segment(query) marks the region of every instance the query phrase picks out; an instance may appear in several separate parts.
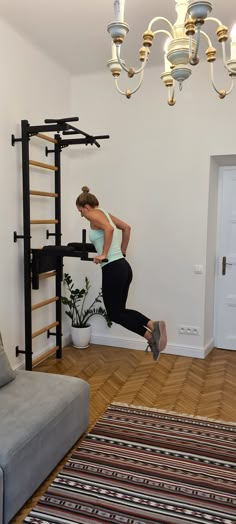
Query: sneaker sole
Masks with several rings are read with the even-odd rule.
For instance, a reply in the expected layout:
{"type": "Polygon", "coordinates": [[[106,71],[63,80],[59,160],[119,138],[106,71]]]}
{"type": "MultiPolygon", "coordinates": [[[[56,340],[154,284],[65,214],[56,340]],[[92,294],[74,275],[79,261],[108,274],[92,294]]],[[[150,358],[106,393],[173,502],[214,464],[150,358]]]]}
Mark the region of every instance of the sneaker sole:
{"type": "Polygon", "coordinates": [[[159,321],[160,338],[158,348],[161,353],[166,347],[167,343],[167,338],[166,325],[164,321],[159,321]]]}
{"type": "Polygon", "coordinates": [[[145,351],[149,351],[148,350],[149,347],[151,351],[153,356],[153,360],[155,361],[159,359],[160,353],[155,339],[152,333],[152,336],[150,340],[149,339],[148,344],[145,351]]]}
{"type": "Polygon", "coordinates": [[[155,338],[157,338],[157,342],[158,351],[161,352],[166,348],[167,342],[167,338],[166,325],[164,321],[156,321],[158,322],[154,322],[154,328],[153,333],[155,338]]]}
{"type": "Polygon", "coordinates": [[[160,352],[157,344],[155,341],[155,346],[152,352],[153,354],[153,360],[156,361],[159,359],[160,355],[160,352]]]}

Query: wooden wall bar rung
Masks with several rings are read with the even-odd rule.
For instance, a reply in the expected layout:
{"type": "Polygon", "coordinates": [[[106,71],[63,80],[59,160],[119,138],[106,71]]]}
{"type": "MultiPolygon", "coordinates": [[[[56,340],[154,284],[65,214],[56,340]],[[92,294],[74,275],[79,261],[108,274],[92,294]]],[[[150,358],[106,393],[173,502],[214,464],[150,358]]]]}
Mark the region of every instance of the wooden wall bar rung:
{"type": "Polygon", "coordinates": [[[58,326],[59,324],[59,322],[57,321],[54,322],[48,325],[33,333],[32,334],[32,339],[46,332],[52,328],[58,326]]]}
{"type": "Polygon", "coordinates": [[[30,224],[58,224],[59,221],[54,219],[50,219],[46,220],[42,219],[43,220],[37,219],[39,220],[30,220],[30,224]]]}
{"type": "Polygon", "coordinates": [[[50,356],[54,354],[59,348],[59,346],[55,346],[34,359],[33,360],[32,365],[33,367],[37,366],[37,365],[45,360],[50,356]]]}
{"type": "Polygon", "coordinates": [[[58,197],[58,193],[47,192],[34,190],[30,190],[30,195],[33,195],[47,197],[52,197],[56,198],[58,197]]]}
{"type": "Polygon", "coordinates": [[[55,302],[59,300],[59,297],[57,296],[51,298],[35,304],[33,305],[32,306],[32,311],[36,310],[37,309],[47,305],[55,302]]]}
{"type": "Polygon", "coordinates": [[[42,167],[42,168],[51,170],[56,171],[58,170],[58,167],[54,166],[53,166],[49,164],[44,163],[32,160],[29,160],[29,165],[35,166],[38,167],[42,167]]]}
{"type": "Polygon", "coordinates": [[[53,272],[46,272],[39,274],[39,280],[41,280],[52,277],[56,276],[56,271],[51,271],[53,272]]]}
{"type": "Polygon", "coordinates": [[[34,135],[37,137],[52,143],[57,144],[58,142],[57,140],[47,135],[40,133],[36,134],[38,135],[34,135]]]}

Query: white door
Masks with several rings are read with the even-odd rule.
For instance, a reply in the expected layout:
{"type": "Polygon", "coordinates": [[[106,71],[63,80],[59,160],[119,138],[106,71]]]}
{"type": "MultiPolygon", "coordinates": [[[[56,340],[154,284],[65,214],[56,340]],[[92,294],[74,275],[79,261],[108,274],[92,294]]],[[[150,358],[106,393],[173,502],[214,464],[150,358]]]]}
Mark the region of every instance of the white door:
{"type": "Polygon", "coordinates": [[[216,283],[215,327],[215,346],[219,348],[236,350],[236,167],[225,167],[220,169],[219,192],[219,208],[218,219],[219,223],[218,232],[218,247],[217,260],[216,283]]]}

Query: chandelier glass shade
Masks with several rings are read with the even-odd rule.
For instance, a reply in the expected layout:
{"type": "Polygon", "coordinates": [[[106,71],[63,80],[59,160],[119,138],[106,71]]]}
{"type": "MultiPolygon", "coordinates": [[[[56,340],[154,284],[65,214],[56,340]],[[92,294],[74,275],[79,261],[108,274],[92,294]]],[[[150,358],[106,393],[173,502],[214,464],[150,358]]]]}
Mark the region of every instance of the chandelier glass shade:
{"type": "Polygon", "coordinates": [[[112,39],[112,58],[106,63],[114,78],[116,87],[119,92],[129,98],[140,88],[153,43],[157,35],[164,34],[166,38],[163,54],[164,71],[161,75],[161,79],[168,90],[168,104],[172,106],[175,102],[175,86],[177,82],[181,91],[183,83],[192,74],[192,66],[199,64],[199,56],[198,56],[200,41],[204,39],[206,59],[210,67],[211,82],[214,89],[222,99],[232,91],[236,74],[236,24],[231,31],[230,58],[226,59],[226,42],[228,38],[228,28],[217,19],[209,16],[212,10],[212,3],[208,1],[175,0],[175,6],[177,17],[176,21],[173,25],[167,18],[159,16],[152,19],[143,35],[143,44],[139,51],[139,59],[142,65],[138,68],[129,67],[121,57],[121,48],[124,40],[129,30],[129,26],[124,20],[125,0],[113,0],[114,8],[114,21],[109,24],[107,29],[112,39]],[[228,89],[217,89],[214,77],[214,63],[216,59],[216,52],[207,33],[203,29],[207,23],[216,24],[216,35],[222,49],[222,62],[230,78],[228,89]],[[138,77],[134,88],[123,91],[118,84],[118,79],[123,69],[129,78],[138,77]]]}

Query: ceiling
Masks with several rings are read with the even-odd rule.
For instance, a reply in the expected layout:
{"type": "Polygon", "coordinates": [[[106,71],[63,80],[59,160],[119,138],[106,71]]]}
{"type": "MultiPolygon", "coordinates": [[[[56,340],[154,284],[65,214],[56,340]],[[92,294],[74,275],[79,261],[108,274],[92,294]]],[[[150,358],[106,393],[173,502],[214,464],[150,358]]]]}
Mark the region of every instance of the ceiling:
{"type": "MultiPolygon", "coordinates": [[[[111,38],[107,31],[107,24],[113,20],[113,0],[17,0],[13,1],[5,0],[0,0],[0,14],[14,29],[32,42],[65,68],[73,74],[85,74],[105,70],[107,61],[111,56],[111,38]]],[[[175,22],[175,0],[126,0],[125,19],[130,26],[130,32],[126,38],[123,54],[128,64],[134,66],[138,65],[137,54],[142,44],[142,34],[147,27],[150,20],[156,16],[162,16],[169,18],[171,22],[175,22]]],[[[221,20],[223,24],[231,28],[236,21],[236,0],[213,0],[213,9],[211,15],[221,20]]],[[[151,64],[160,63],[163,59],[156,44],[156,56],[151,55],[150,60],[151,64]]],[[[209,22],[210,30],[215,30],[214,24],[209,22]]],[[[161,48],[163,50],[164,39],[161,48]]]]}

